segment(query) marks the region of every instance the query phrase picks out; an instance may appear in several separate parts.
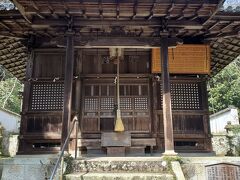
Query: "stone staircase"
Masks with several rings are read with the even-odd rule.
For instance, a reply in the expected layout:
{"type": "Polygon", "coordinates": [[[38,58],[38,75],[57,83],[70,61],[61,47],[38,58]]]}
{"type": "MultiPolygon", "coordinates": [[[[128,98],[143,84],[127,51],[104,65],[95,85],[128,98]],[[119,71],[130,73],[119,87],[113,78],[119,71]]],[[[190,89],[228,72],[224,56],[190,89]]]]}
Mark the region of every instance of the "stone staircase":
{"type": "Polygon", "coordinates": [[[79,179],[84,180],[173,180],[174,176],[165,161],[164,161],[159,157],[100,157],[96,158],[86,158],[72,161],[71,173],[66,175],[65,176],[66,180],[75,180],[79,179]]]}

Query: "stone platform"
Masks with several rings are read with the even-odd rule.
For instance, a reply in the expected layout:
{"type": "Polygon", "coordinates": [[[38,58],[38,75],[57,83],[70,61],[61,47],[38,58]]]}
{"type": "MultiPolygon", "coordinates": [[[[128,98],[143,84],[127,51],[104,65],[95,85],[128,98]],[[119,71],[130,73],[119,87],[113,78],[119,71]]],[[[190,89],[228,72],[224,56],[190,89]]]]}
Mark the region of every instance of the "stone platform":
{"type": "Polygon", "coordinates": [[[72,166],[72,171],[73,173],[82,172],[142,172],[157,173],[168,172],[168,170],[166,166],[163,162],[164,160],[160,157],[98,157],[94,158],[86,158],[75,160],[73,161],[72,166]]]}
{"type": "MultiPolygon", "coordinates": [[[[76,160],[71,161],[70,173],[65,176],[68,180],[74,180],[78,179],[87,180],[150,180],[164,179],[169,180],[175,179],[180,180],[188,179],[186,180],[207,180],[206,176],[209,169],[212,173],[211,176],[215,175],[220,176],[219,174],[227,175],[232,180],[240,180],[240,157],[226,157],[206,156],[211,154],[197,153],[189,153],[187,154],[179,154],[181,158],[181,164],[173,159],[168,159],[161,157],[161,154],[153,154],[153,156],[146,157],[82,157],[76,160]],[[234,173],[234,177],[230,175],[234,173]]],[[[16,157],[0,161],[0,167],[3,167],[3,172],[0,179],[7,180],[23,180],[27,179],[34,180],[40,180],[49,178],[56,160],[57,155],[18,155],[16,157]]]]}
{"type": "Polygon", "coordinates": [[[169,174],[155,173],[79,173],[77,174],[70,174],[66,176],[66,180],[80,180],[78,179],[85,180],[174,180],[173,176],[169,174]]]}
{"type": "Polygon", "coordinates": [[[83,179],[84,180],[116,180],[114,179],[121,180],[147,180],[158,179],[171,180],[175,178],[168,166],[166,162],[160,157],[98,157],[94,158],[85,158],[72,161],[72,171],[70,174],[66,175],[66,179],[69,180],[83,179]]]}

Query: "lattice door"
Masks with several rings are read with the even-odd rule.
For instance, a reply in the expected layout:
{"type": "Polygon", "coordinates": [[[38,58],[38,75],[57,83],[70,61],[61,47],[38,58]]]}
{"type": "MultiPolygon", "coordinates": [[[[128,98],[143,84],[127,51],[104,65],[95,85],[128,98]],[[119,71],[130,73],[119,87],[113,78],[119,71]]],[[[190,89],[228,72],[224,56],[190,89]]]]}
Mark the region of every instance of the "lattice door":
{"type": "MultiPolygon", "coordinates": [[[[171,86],[171,97],[172,109],[179,110],[198,110],[202,108],[201,101],[201,87],[199,83],[172,83],[171,86]]],[[[160,91],[161,103],[160,108],[162,108],[162,87],[160,83],[160,91]]]]}
{"type": "MultiPolygon", "coordinates": [[[[112,119],[115,119],[116,107],[116,102],[115,85],[112,83],[90,83],[90,82],[84,85],[83,108],[83,121],[84,123],[83,132],[100,132],[102,127],[107,127],[102,123],[112,123],[112,119]],[[88,124],[89,121],[92,125],[88,124]],[[95,125],[92,124],[95,123],[95,125]],[[95,129],[92,128],[95,127],[95,129]]],[[[149,131],[150,112],[149,103],[149,92],[147,83],[143,84],[134,84],[122,83],[120,86],[120,107],[124,124],[127,130],[132,131],[149,131]]]]}
{"type": "Polygon", "coordinates": [[[64,84],[60,82],[56,83],[50,82],[52,83],[46,82],[35,82],[33,83],[32,84],[31,89],[30,110],[33,111],[53,111],[62,110],[63,106],[63,98],[64,84]]]}

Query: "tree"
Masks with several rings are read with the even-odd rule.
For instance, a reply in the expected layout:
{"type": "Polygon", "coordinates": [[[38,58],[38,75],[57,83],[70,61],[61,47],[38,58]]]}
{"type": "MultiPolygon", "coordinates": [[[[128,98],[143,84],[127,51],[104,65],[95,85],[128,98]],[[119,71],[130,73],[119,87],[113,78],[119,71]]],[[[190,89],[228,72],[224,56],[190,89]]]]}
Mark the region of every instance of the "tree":
{"type": "Polygon", "coordinates": [[[17,113],[20,113],[21,105],[21,100],[19,96],[19,91],[22,91],[23,87],[23,86],[20,82],[16,77],[14,77],[2,67],[0,67],[0,107],[3,108],[4,108],[17,113]]]}
{"type": "Polygon", "coordinates": [[[228,106],[232,105],[240,109],[240,58],[238,58],[235,60],[226,67],[219,73],[210,79],[208,83],[209,87],[209,107],[211,112],[214,113],[228,107],[228,106]]]}

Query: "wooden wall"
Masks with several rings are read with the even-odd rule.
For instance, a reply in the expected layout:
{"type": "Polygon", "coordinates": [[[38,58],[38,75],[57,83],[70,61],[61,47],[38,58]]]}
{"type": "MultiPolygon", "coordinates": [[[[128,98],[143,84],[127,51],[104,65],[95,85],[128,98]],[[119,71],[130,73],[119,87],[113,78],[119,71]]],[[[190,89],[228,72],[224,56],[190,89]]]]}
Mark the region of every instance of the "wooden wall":
{"type": "MultiPolygon", "coordinates": [[[[58,49],[42,50],[34,50],[28,62],[27,73],[27,79],[25,83],[23,108],[21,125],[20,146],[19,153],[46,152],[53,152],[59,150],[62,124],[63,90],[64,69],[65,55],[64,51],[58,49]]],[[[79,114],[80,123],[80,130],[79,137],[83,139],[100,139],[101,131],[112,131],[114,122],[116,98],[116,86],[114,82],[116,75],[116,64],[108,59],[108,51],[105,49],[79,49],[75,51],[75,57],[72,108],[72,115],[79,114]]],[[[129,50],[125,52],[125,58],[120,63],[120,70],[121,74],[120,83],[121,107],[124,124],[126,129],[132,132],[132,137],[137,138],[157,138],[157,150],[163,150],[164,145],[163,136],[163,132],[161,84],[157,76],[151,73],[151,54],[149,50],[129,50]]],[[[176,149],[205,151],[211,149],[209,133],[208,115],[207,98],[205,80],[200,78],[195,77],[189,78],[186,76],[177,76],[171,80],[174,134],[176,149]]]]}
{"type": "MultiPolygon", "coordinates": [[[[177,151],[183,150],[184,151],[211,151],[211,143],[209,127],[209,119],[207,99],[206,83],[204,78],[180,77],[171,78],[171,98],[173,118],[174,144],[177,151]]],[[[162,104],[161,85],[161,81],[155,81],[153,85],[153,92],[157,100],[154,100],[154,116],[155,126],[156,126],[155,130],[159,145],[158,145],[160,149],[164,147],[164,136],[163,119],[162,104]]]]}

